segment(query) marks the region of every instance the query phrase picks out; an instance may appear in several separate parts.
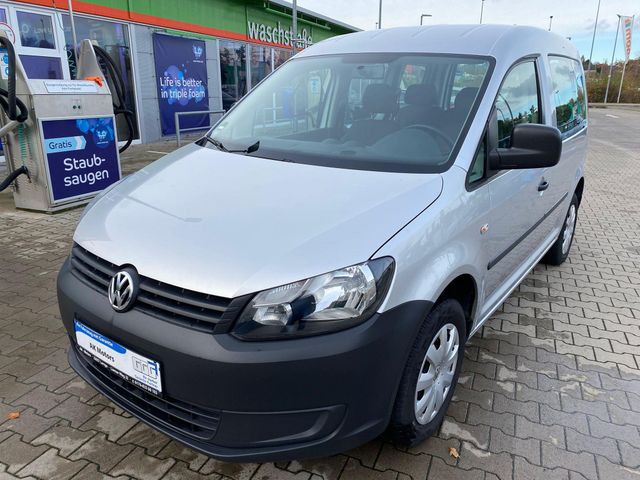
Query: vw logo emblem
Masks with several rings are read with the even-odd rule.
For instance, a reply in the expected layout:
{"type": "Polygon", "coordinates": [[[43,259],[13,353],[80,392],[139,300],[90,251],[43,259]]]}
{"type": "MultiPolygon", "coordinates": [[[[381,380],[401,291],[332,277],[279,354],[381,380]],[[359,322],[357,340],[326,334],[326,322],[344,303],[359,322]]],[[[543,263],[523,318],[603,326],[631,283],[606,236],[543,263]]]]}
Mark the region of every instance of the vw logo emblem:
{"type": "Polygon", "coordinates": [[[111,304],[112,308],[118,312],[122,312],[126,311],[132,307],[137,295],[138,285],[138,278],[137,274],[133,268],[127,268],[120,271],[113,276],[109,284],[108,293],[108,297],[111,304]]]}

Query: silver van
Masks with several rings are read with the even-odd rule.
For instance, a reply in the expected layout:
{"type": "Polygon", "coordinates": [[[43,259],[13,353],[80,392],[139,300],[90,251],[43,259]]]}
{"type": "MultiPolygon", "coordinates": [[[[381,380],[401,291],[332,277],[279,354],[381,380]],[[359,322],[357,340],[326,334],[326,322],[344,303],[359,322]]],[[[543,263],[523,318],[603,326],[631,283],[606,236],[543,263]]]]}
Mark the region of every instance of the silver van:
{"type": "Polygon", "coordinates": [[[559,266],[569,254],[584,186],[583,174],[587,142],[587,103],[583,72],[578,53],[569,41],[549,32],[527,27],[478,25],[401,28],[351,34],[326,40],[301,52],[267,78],[226,114],[202,139],[160,159],[97,197],[85,210],[75,233],[72,251],[58,277],[60,311],[71,340],[69,363],[83,378],[119,406],[173,438],[217,458],[238,461],[277,460],[328,455],[360,445],[387,431],[399,444],[414,444],[437,432],[454,392],[467,342],[539,261],[559,266]]]}

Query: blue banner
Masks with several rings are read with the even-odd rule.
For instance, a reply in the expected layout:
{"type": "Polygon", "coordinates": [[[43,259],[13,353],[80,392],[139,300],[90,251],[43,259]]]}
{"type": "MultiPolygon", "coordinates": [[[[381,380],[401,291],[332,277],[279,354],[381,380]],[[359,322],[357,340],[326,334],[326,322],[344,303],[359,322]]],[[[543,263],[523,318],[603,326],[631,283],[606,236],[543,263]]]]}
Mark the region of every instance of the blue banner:
{"type": "MultiPolygon", "coordinates": [[[[205,41],[154,33],[153,38],[156,76],[162,135],[176,134],[175,119],[175,112],[208,110],[208,81],[206,63],[206,48],[205,41]]],[[[207,128],[209,124],[209,115],[188,115],[180,117],[180,128],[207,128]]]]}
{"type": "Polygon", "coordinates": [[[113,117],[95,117],[79,119],[42,120],[43,142],[51,183],[51,193],[54,203],[99,192],[120,179],[119,157],[113,117]]]}
{"type": "Polygon", "coordinates": [[[81,332],[107,347],[108,347],[119,353],[125,353],[126,349],[121,345],[115,342],[92,330],[80,322],[74,319],[75,331],[77,332],[81,332]]]}

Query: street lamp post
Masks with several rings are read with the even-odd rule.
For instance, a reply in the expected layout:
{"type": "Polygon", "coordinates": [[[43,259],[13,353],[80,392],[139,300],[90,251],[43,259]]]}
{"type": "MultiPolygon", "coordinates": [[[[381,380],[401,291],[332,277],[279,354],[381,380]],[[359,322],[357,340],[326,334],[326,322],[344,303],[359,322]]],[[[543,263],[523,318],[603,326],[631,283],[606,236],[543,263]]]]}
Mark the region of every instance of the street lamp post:
{"type": "Polygon", "coordinates": [[[379,0],[379,14],[378,25],[378,29],[381,29],[382,27],[382,0],[379,0]]]}
{"type": "Polygon", "coordinates": [[[552,25],[553,15],[550,15],[549,20],[549,29],[547,30],[551,31],[552,25]]]}
{"type": "Polygon", "coordinates": [[[293,0],[292,3],[292,22],[293,36],[294,38],[292,44],[292,49],[294,56],[297,50],[297,34],[298,36],[297,29],[297,0],[293,0]]]}
{"type": "Polygon", "coordinates": [[[609,74],[606,88],[605,93],[604,103],[607,104],[608,95],[612,74],[616,48],[617,44],[617,40],[620,27],[621,17],[618,13],[618,21],[616,33],[614,42],[614,46],[612,56],[609,74]]]}
{"type": "Polygon", "coordinates": [[[592,57],[594,46],[595,39],[596,35],[597,26],[599,15],[601,0],[598,0],[598,3],[596,15],[594,26],[592,41],[590,52],[589,60],[589,64],[588,71],[590,71],[592,66],[592,57]]]}
{"type": "Polygon", "coordinates": [[[420,25],[423,25],[423,19],[426,17],[431,17],[434,15],[430,14],[422,14],[420,18],[420,25]]]}
{"type": "Polygon", "coordinates": [[[485,0],[481,0],[481,7],[480,18],[480,22],[478,23],[482,24],[483,20],[483,16],[484,4],[485,0]]]}
{"type": "Polygon", "coordinates": [[[78,46],[75,25],[73,10],[72,5],[72,0],[68,0],[68,5],[69,17],[72,31],[73,45],[73,53],[75,61],[76,67],[76,72],[78,65],[78,59],[77,50],[78,46]]]}

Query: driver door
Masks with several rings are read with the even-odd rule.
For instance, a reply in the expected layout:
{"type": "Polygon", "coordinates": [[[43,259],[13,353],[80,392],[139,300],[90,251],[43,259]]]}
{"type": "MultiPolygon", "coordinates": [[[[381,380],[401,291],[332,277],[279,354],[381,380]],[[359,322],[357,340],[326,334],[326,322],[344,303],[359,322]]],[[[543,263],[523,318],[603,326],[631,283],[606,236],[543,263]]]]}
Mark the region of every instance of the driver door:
{"type": "MultiPolygon", "coordinates": [[[[538,227],[539,219],[544,216],[544,205],[542,201],[540,188],[544,186],[544,168],[499,171],[489,182],[490,207],[488,240],[489,260],[485,282],[485,290],[489,304],[502,297],[505,293],[518,279],[522,267],[530,261],[533,254],[543,240],[541,231],[538,227]]],[[[508,147],[514,126],[520,123],[541,123],[539,83],[535,59],[527,59],[515,65],[505,77],[495,104],[495,113],[488,131],[493,133],[492,146],[508,147]]]]}

